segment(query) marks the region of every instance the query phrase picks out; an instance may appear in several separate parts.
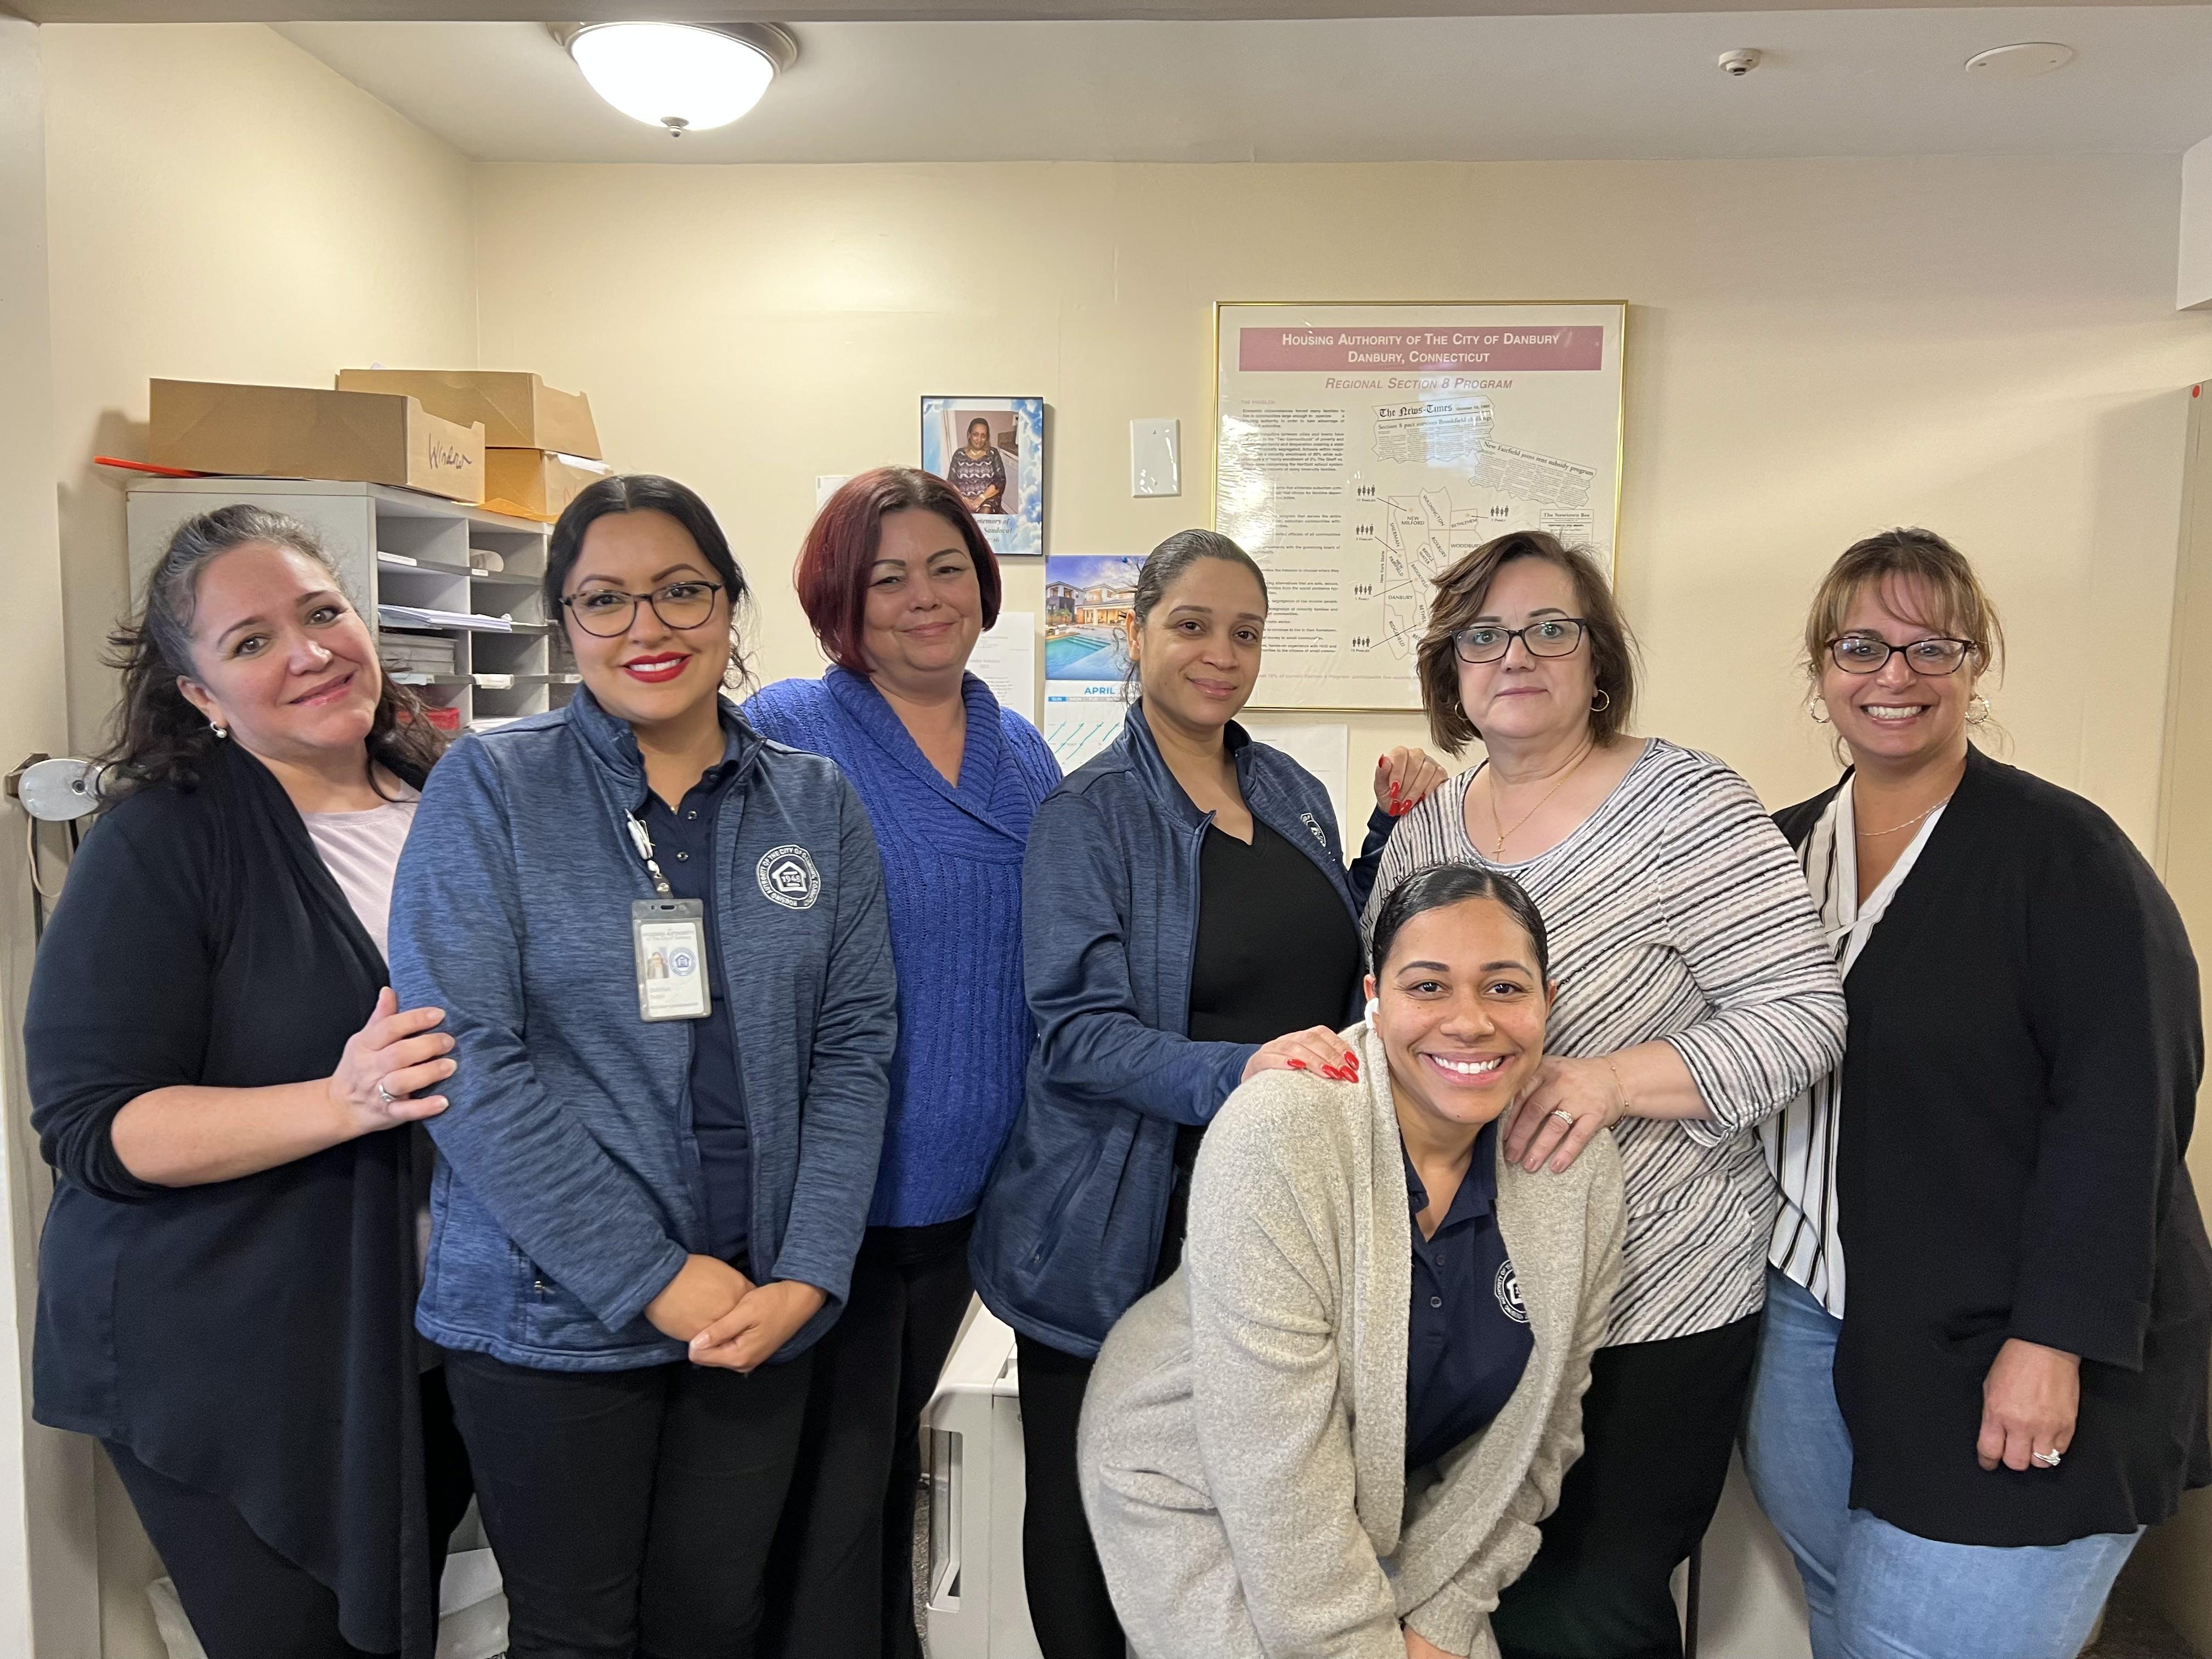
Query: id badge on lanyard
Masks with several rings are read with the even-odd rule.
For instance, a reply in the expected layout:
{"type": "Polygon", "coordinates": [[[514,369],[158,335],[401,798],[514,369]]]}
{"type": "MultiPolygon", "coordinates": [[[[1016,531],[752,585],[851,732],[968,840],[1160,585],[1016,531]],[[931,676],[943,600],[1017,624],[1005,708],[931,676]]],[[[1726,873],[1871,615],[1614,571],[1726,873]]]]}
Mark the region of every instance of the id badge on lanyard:
{"type": "Polygon", "coordinates": [[[641,1018],[651,1021],[705,1018],[711,1011],[704,940],[705,919],[701,901],[676,898],[655,859],[652,842],[641,821],[632,814],[627,820],[629,835],[653,880],[659,897],[632,902],[632,920],[635,969],[641,1018]]]}

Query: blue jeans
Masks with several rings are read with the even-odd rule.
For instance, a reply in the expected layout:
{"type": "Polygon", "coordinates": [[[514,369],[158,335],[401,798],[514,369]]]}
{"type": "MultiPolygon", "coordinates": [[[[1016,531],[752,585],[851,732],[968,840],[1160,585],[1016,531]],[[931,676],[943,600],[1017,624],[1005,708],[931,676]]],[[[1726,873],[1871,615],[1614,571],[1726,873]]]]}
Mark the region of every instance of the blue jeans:
{"type": "Polygon", "coordinates": [[[1832,1389],[1832,1367],[1840,1325],[1804,1287],[1770,1268],[1765,1316],[1747,1419],[1745,1450],[1747,1472],[1758,1499],[1795,1557],[1804,1587],[1814,1659],[2075,1659],[2139,1534],[2098,1534],[2055,1547],[1997,1547],[1945,1543],[1913,1535],[1848,1504],[1853,1449],[1832,1389]]]}

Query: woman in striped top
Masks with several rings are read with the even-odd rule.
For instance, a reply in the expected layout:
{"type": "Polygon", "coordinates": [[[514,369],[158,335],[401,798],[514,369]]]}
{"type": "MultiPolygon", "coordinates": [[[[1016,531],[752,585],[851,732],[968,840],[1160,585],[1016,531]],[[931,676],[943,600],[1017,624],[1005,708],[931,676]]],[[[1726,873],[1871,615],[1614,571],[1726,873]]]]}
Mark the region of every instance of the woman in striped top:
{"type": "Polygon", "coordinates": [[[1469,860],[1506,870],[1530,893],[1549,923],[1559,993],[1544,1067],[1506,1126],[1506,1152],[1526,1168],[1565,1170],[1600,1131],[1616,1127],[1629,1208],[1621,1285],[1584,1404],[1585,1452],[1566,1479],[1534,1564],[1503,1596],[1492,1627],[1507,1659],[1676,1659],[1682,1645],[1668,1580],[1705,1530],[1719,1498],[1755,1352],[1775,1186],[1752,1128],[1836,1065],[1846,1023],[1841,988],[1794,857],[1747,785],[1723,763],[1663,741],[1626,735],[1633,702],[1632,644],[1595,562],[1542,532],[1512,532],[1470,552],[1441,577],[1418,663],[1432,736],[1451,753],[1480,738],[1486,761],[1443,786],[1401,821],[1385,853],[1376,895],[1430,865],[1469,860]]]}

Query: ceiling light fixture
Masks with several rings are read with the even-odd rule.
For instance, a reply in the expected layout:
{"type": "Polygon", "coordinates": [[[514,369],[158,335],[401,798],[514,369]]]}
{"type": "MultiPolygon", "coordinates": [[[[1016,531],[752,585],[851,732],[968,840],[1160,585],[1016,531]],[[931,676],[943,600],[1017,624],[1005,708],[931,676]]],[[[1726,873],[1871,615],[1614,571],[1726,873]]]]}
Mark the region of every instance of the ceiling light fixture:
{"type": "Polygon", "coordinates": [[[1977,78],[1992,81],[2020,81],[2048,74],[2065,66],[2076,56],[2073,49],[2064,45],[2048,42],[2034,42],[2005,46],[1983,52],[1966,60],[1965,70],[1977,78]]]}
{"type": "Polygon", "coordinates": [[[799,57],[798,43],[787,30],[769,23],[701,25],[642,21],[548,25],[598,94],[618,111],[646,125],[662,127],[673,137],[726,125],[752,110],[777,74],[792,67],[799,57]]]}

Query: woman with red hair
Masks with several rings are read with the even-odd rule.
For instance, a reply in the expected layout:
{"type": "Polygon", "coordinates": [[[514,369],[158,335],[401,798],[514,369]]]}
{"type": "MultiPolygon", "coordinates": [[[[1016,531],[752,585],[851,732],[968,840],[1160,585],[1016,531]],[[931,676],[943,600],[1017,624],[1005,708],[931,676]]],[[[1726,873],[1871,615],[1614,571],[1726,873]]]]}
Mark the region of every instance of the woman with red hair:
{"type": "Polygon", "coordinates": [[[967,506],[947,482],[915,470],[884,467],[852,478],[822,507],[793,573],[799,597],[831,666],[819,680],[787,679],[755,695],[744,713],[764,737],[836,760],[864,801],[882,853],[898,987],[898,1045],[892,1064],[890,1110],[878,1179],[844,1316],[818,1348],[806,1430],[778,1546],[785,1561],[763,1652],[920,1657],[912,1612],[910,1547],[919,1468],[917,1425],[971,1296],[966,1252],[974,1210],[1019,1104],[1032,1029],[1022,985],[1020,894],[1024,852],[1036,809],[1060,778],[1042,736],[965,668],[972,650],[1000,612],[998,563],[967,506]]]}

